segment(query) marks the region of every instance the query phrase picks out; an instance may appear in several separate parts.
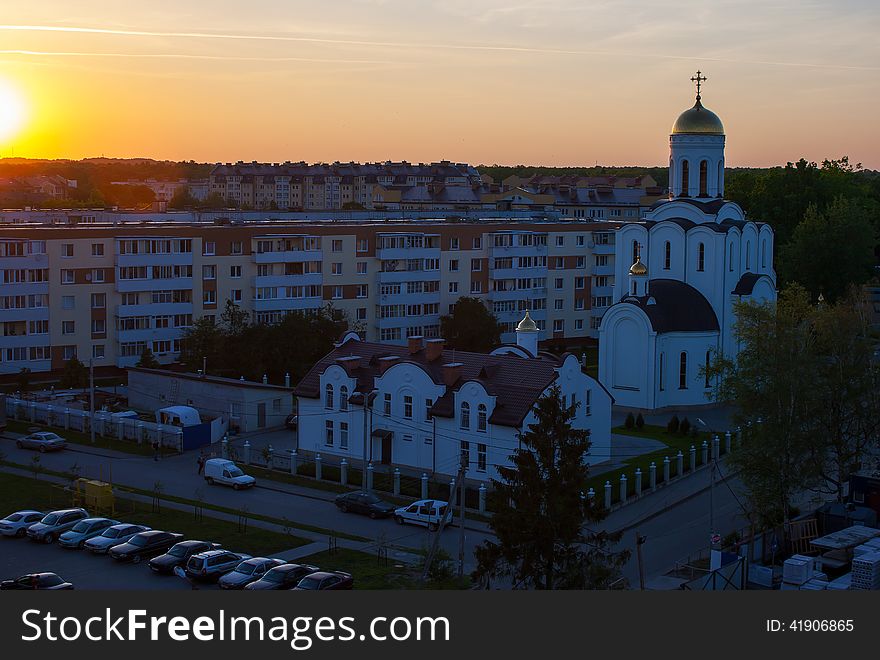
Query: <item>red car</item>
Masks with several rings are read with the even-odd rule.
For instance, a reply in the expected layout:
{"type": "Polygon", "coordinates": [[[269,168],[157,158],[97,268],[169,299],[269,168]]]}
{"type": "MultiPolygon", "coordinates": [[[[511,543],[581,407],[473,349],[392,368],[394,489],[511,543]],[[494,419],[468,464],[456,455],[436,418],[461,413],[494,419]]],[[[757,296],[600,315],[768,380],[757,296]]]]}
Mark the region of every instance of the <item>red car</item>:
{"type": "Polygon", "coordinates": [[[301,580],[292,590],[351,590],[353,587],[353,578],[351,574],[339,571],[319,571],[308,575],[301,580]]]}

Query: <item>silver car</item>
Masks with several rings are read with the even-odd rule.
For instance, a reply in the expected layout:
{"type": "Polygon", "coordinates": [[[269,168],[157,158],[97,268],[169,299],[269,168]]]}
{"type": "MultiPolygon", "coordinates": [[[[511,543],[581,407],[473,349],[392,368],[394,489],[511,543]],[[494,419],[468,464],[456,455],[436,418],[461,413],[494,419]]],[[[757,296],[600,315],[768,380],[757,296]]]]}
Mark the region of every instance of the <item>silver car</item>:
{"type": "Polygon", "coordinates": [[[66,441],[55,433],[51,432],[36,432],[16,440],[16,444],[19,449],[24,449],[24,448],[37,450],[41,452],[63,450],[66,446],[66,441]]]}
{"type": "Polygon", "coordinates": [[[118,521],[106,518],[87,518],[80,521],[68,531],[61,534],[58,538],[58,542],[59,546],[67,548],[75,548],[79,549],[83,547],[86,540],[99,535],[105,530],[113,525],[118,524],[118,521]]]}
{"type": "Polygon", "coordinates": [[[34,510],[22,510],[8,515],[0,521],[0,535],[11,537],[24,537],[28,527],[33,524],[41,520],[45,514],[34,510]]]}
{"type": "Polygon", "coordinates": [[[124,523],[120,523],[104,529],[101,534],[88,539],[84,544],[84,549],[96,554],[106,554],[109,550],[113,546],[128,542],[132,537],[142,532],[150,530],[149,527],[141,525],[124,523]]]}
{"type": "Polygon", "coordinates": [[[29,526],[27,530],[27,535],[30,540],[51,543],[61,534],[69,530],[81,520],[89,517],[88,513],[85,509],[79,508],[54,511],[43,517],[40,521],[29,526]]]}

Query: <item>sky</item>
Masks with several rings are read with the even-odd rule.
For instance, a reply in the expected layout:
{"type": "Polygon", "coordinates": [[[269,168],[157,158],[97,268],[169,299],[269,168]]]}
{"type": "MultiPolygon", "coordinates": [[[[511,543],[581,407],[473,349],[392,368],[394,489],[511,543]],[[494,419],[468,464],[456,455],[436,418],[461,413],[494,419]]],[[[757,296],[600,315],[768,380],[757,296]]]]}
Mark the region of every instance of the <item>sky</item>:
{"type": "Polygon", "coordinates": [[[205,161],[299,161],[451,160],[477,164],[592,165],[659,165],[667,161],[669,130],[677,115],[693,104],[692,74],[704,72],[703,104],[720,115],[726,128],[728,166],[773,166],[803,157],[816,161],[848,155],[853,163],[880,170],[880,133],[876,117],[880,94],[880,6],[875,0],[665,0],[335,0],[324,2],[289,0],[114,0],[41,0],[37,2],[4,2],[0,24],[0,156],[47,158],[132,157],[205,161]]]}

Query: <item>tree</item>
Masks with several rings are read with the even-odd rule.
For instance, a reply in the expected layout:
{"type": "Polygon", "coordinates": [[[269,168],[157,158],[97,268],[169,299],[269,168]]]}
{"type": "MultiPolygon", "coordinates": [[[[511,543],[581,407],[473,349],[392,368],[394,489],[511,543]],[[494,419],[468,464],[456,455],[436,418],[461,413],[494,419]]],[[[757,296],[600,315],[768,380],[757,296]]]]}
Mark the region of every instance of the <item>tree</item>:
{"type": "Polygon", "coordinates": [[[844,198],[837,198],[823,214],[814,204],[808,208],[802,222],[795,228],[792,239],[782,250],[780,267],[781,273],[787,282],[798,282],[810,292],[815,300],[822,293],[826,299],[833,302],[846,295],[850,285],[864,283],[871,277],[875,263],[874,248],[877,238],[877,233],[870,219],[861,206],[844,198]]]}
{"type": "Polygon", "coordinates": [[[140,368],[157,369],[161,367],[160,363],[158,361],[149,347],[145,345],[140,357],[135,366],[140,368]]]}
{"type": "Polygon", "coordinates": [[[537,402],[533,411],[536,419],[520,437],[521,447],[511,456],[513,467],[498,467],[500,480],[492,479],[496,512],[489,524],[499,541],[485,541],[475,552],[478,566],[474,574],[475,579],[487,581],[501,577],[511,577],[514,588],[559,589],[603,588],[616,579],[629,556],[628,552],[610,552],[610,545],[618,540],[620,536],[586,531],[584,524],[601,520],[605,512],[592,500],[585,497],[588,469],[584,457],[590,446],[589,432],[571,427],[578,404],[566,408],[557,385],[537,402]]]}
{"type": "Polygon", "coordinates": [[[640,430],[644,427],[645,422],[641,412],[639,412],[636,418],[635,423],[636,428],[640,430]]]}
{"type": "Polygon", "coordinates": [[[628,429],[633,429],[636,423],[635,418],[631,411],[626,415],[624,426],[628,429]]]}
{"type": "Polygon", "coordinates": [[[501,326],[494,315],[486,307],[481,300],[471,297],[462,297],[457,300],[451,315],[441,317],[441,334],[445,339],[449,348],[474,352],[487,353],[500,343],[501,326]]]}
{"type": "Polygon", "coordinates": [[[191,195],[187,187],[181,186],[176,189],[171,199],[168,203],[168,207],[172,209],[180,209],[193,208],[199,204],[198,200],[191,195]]]}
{"type": "Polygon", "coordinates": [[[31,370],[26,367],[22,367],[18,373],[16,383],[17,383],[17,387],[20,392],[24,392],[28,390],[30,386],[31,370]]]}
{"type": "Polygon", "coordinates": [[[213,321],[206,317],[202,317],[193,322],[192,326],[186,329],[181,340],[180,362],[191,371],[200,370],[205,360],[211,367],[212,371],[216,371],[223,363],[222,342],[223,337],[219,328],[213,321]]]}
{"type": "Polygon", "coordinates": [[[800,286],[792,285],[783,290],[775,304],[737,303],[735,333],[741,349],[735,360],[719,354],[705,370],[716,384],[712,394],[717,401],[736,401],[735,421],[744,429],[741,447],[728,458],[745,486],[749,507],[759,525],[775,525],[790,519],[794,499],[803,489],[816,486],[818,479],[816,465],[810,458],[815,440],[812,435],[815,424],[810,421],[815,413],[814,379],[817,367],[814,335],[810,321],[813,310],[807,293],[800,286]]]}
{"type": "Polygon", "coordinates": [[[65,363],[60,383],[62,388],[67,389],[78,389],[85,388],[88,383],[88,373],[86,368],[78,358],[74,356],[65,363]]]}
{"type": "Polygon", "coordinates": [[[220,317],[220,328],[223,333],[228,336],[236,336],[242,334],[248,326],[250,316],[248,312],[230,300],[227,300],[224,309],[220,317]]]}

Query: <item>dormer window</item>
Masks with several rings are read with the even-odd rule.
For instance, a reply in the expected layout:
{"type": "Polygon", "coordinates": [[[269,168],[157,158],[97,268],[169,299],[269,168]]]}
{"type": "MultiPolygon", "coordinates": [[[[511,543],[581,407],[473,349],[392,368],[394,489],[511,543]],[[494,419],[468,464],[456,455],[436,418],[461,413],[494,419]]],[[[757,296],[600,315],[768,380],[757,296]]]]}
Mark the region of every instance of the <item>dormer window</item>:
{"type": "Polygon", "coordinates": [[[325,409],[333,409],[334,401],[334,394],[333,387],[330,383],[325,386],[325,409]]]}
{"type": "Polygon", "coordinates": [[[485,432],[487,431],[487,407],[483,404],[479,404],[478,409],[478,431],[485,432]]]}
{"type": "Polygon", "coordinates": [[[470,429],[470,406],[468,402],[462,402],[460,408],[460,428],[465,429],[470,429]]]}

